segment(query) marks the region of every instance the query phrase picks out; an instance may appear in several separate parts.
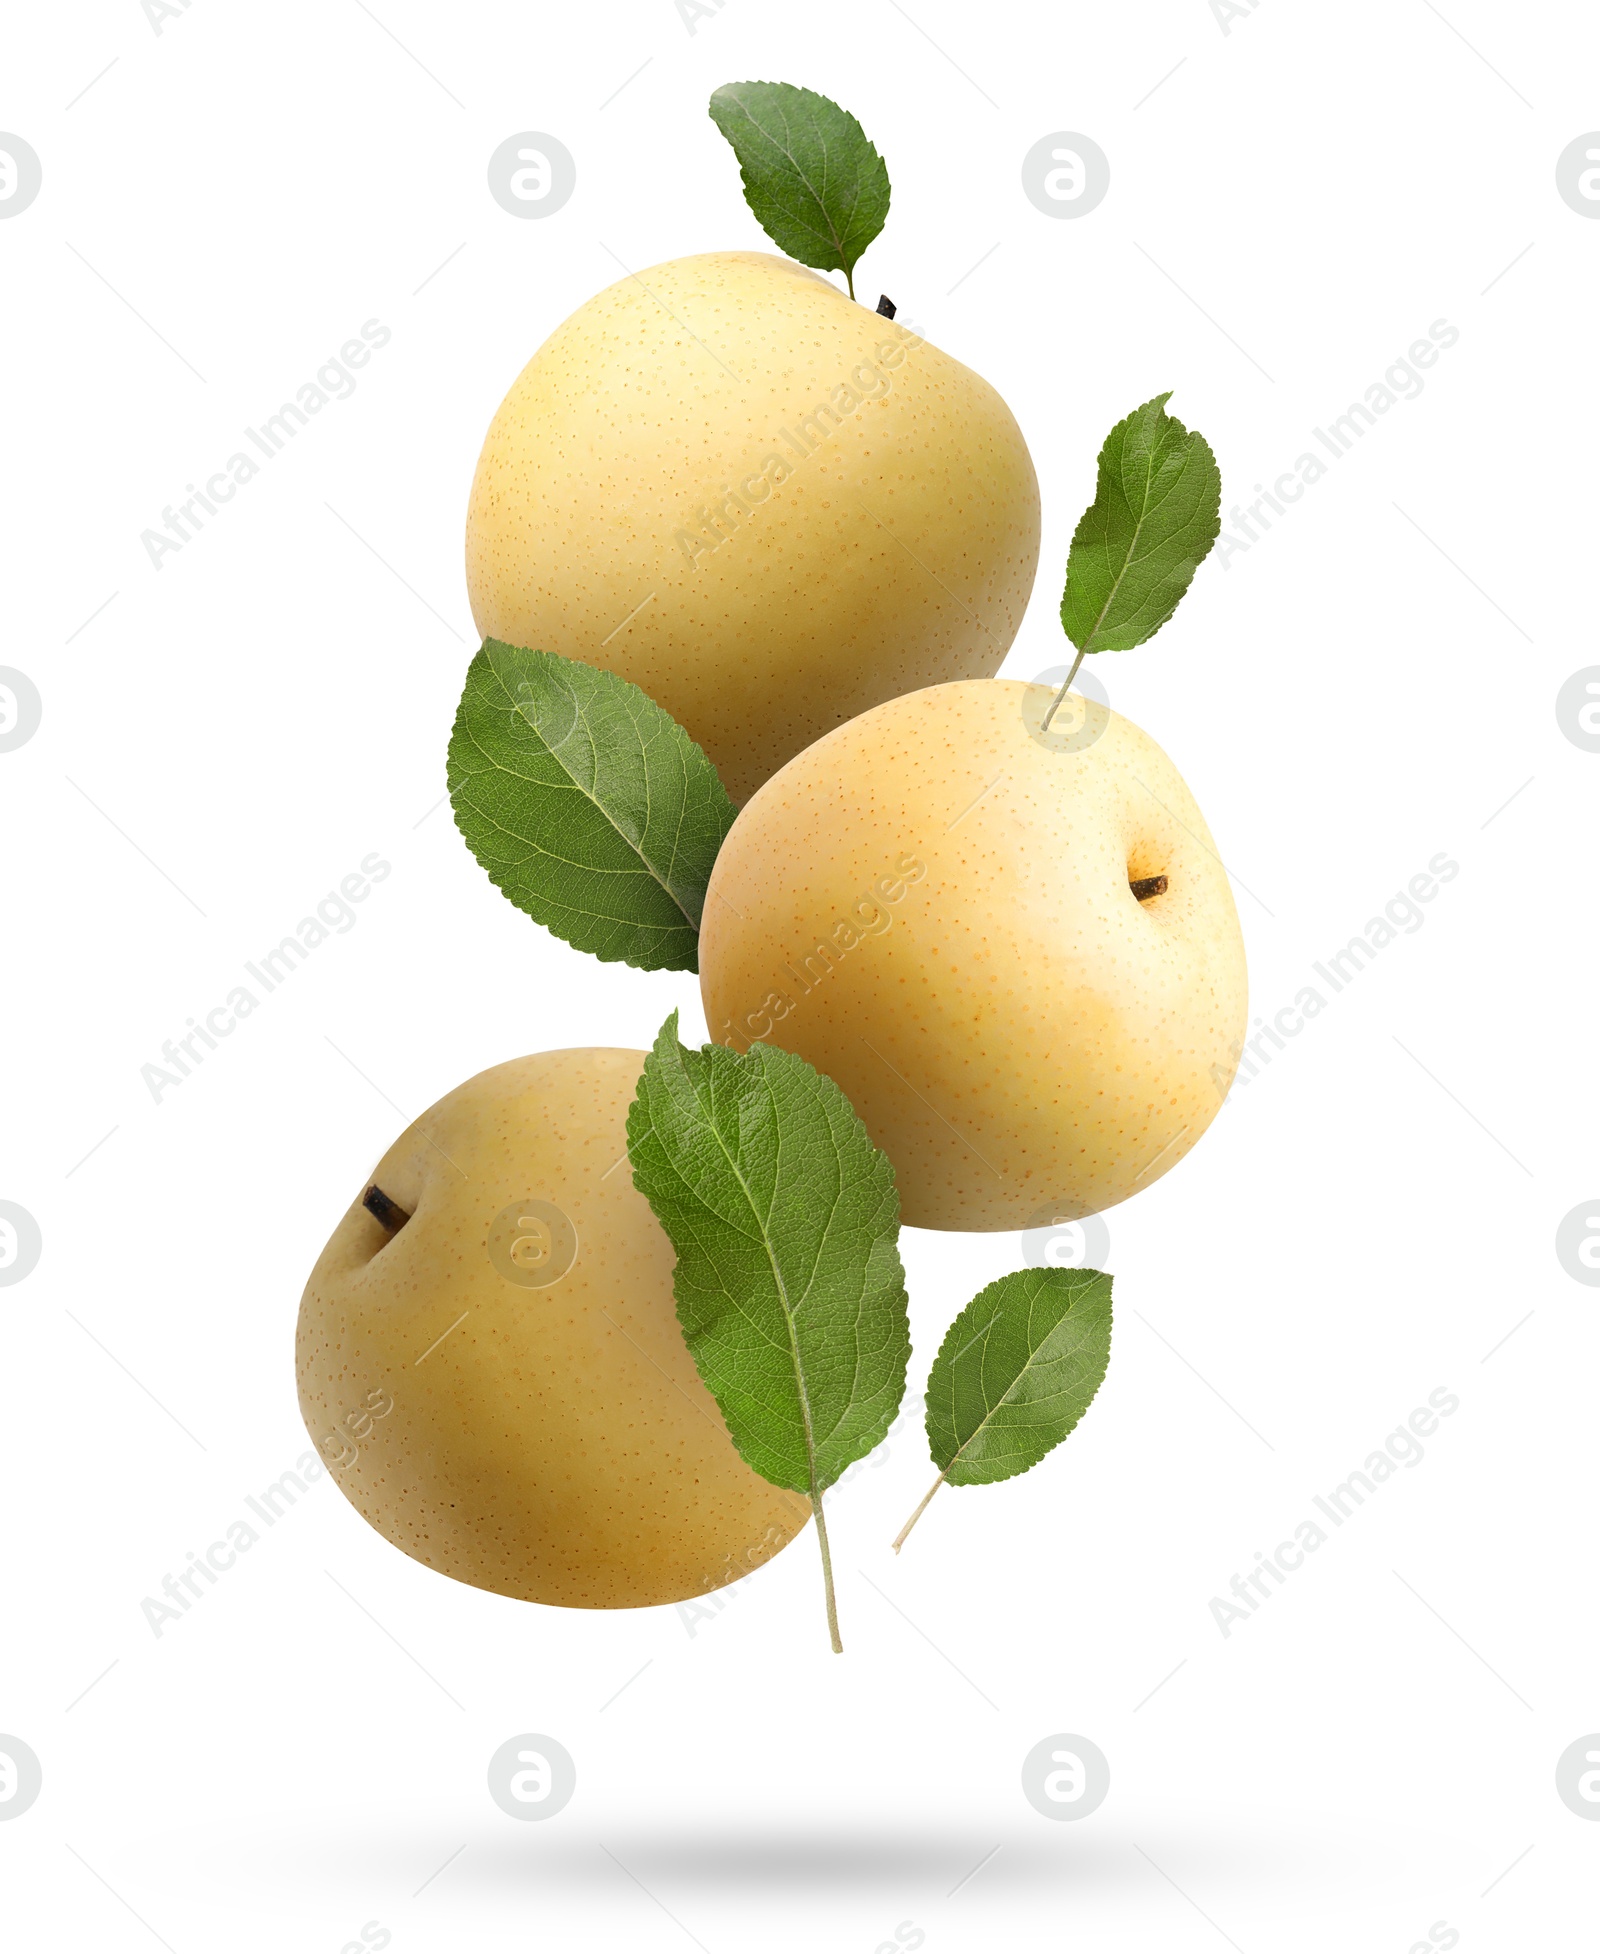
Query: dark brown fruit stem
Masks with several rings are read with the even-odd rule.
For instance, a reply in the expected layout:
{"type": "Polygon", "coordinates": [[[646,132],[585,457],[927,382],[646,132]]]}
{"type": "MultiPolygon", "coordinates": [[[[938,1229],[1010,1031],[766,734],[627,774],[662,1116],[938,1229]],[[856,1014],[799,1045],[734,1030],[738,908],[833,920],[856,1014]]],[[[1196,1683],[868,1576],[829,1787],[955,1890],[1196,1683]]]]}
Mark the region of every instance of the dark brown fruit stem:
{"type": "Polygon", "coordinates": [[[397,1233],[411,1218],[411,1213],[397,1204],[375,1184],[368,1187],[362,1199],[362,1206],[375,1217],[391,1236],[397,1233]]]}
{"type": "Polygon", "coordinates": [[[890,320],[895,318],[897,309],[896,304],[885,295],[881,295],[876,310],[878,315],[890,320]]]}
{"type": "Polygon", "coordinates": [[[1164,873],[1130,882],[1130,890],[1138,901],[1143,902],[1165,893],[1169,885],[1169,879],[1164,873]]]}

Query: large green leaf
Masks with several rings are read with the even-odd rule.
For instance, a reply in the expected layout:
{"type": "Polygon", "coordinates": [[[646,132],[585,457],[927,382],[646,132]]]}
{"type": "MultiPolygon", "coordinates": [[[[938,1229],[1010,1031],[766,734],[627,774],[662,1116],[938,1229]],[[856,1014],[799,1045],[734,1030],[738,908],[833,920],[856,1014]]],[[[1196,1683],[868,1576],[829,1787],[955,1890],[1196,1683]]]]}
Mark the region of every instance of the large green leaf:
{"type": "Polygon", "coordinates": [[[782,83],[748,82],[722,86],[711,97],[710,114],[738,157],[746,198],[755,216],[779,248],[801,263],[820,270],[842,269],[853,294],[853,268],[883,226],[891,200],[887,167],[856,119],[830,100],[810,90],[782,83]]]}
{"type": "Polygon", "coordinates": [[[1080,521],[1072,539],[1060,618],[1068,637],[1081,653],[1132,649],[1148,639],[1169,619],[1220,531],[1220,474],[1206,439],[1164,412],[1170,392],[1147,402],[1113,427],[1099,454],[1096,497],[1080,521]]]}
{"type": "Polygon", "coordinates": [[[641,690],[619,676],[544,652],[520,649],[490,639],[471,662],[449,745],[449,787],[458,827],[478,861],[511,902],[580,950],[645,969],[696,970],[699,924],[712,863],[737,813],[709,760],[683,729],[641,690]]]}
{"type": "Polygon", "coordinates": [[[634,1177],[676,1249],[675,1292],[680,1323],[700,1375],[716,1399],[737,1450],[763,1478],[811,1498],[828,1578],[829,1615],[838,1646],[821,1496],[847,1466],[873,1449],[885,1435],[903,1396],[910,1343],[893,1171],[836,1085],[795,1055],[758,1043],[742,1055],[715,1045],[694,1052],[679,1044],[675,1012],[665,1023],[644,1068],[627,1126],[634,1177]]]}

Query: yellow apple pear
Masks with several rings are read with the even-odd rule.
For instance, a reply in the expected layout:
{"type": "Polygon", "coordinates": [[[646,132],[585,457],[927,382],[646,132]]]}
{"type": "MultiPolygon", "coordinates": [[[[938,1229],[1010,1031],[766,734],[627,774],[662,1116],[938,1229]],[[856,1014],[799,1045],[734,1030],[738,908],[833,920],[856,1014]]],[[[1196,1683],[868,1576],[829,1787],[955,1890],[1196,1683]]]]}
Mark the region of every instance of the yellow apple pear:
{"type": "Polygon", "coordinates": [[[771,1558],[810,1517],[808,1501],[763,1481],[738,1456],[713,1398],[700,1381],[675,1317],[672,1246],[631,1179],[624,1126],[645,1053],[602,1049],[557,1051],[503,1063],[459,1085],[400,1135],[335,1230],[308,1280],[296,1338],[300,1402],[307,1428],[345,1496],[381,1534],[427,1567],[498,1594],[573,1607],[630,1607],[678,1601],[723,1586],[771,1558]]]}
{"type": "Polygon", "coordinates": [[[493,417],[470,490],[465,559],[472,612],[481,635],[613,670],[639,686],[691,733],[741,803],[789,758],[828,731],[886,699],[936,682],[993,675],[1014,638],[1031,591],[1040,542],[1039,491],[1029,452],[1006,404],[983,379],[906,326],[880,316],[813,271],[766,252],[729,252],[678,259],[625,277],[579,308],[536,352],[493,417]]]}
{"type": "Polygon", "coordinates": [[[1246,960],[1227,875],[1187,786],[1160,747],[1129,720],[1073,694],[1049,723],[1050,689],[994,680],[941,685],[879,705],[805,750],[769,781],[740,813],[713,867],[698,956],[710,1036],[741,1051],[758,1038],[795,1052],[838,1083],[895,1167],[904,1221],[927,1229],[998,1230],[1097,1213],[1147,1187],[1176,1164],[1205,1131],[1231,1083],[1246,1022],[1246,960]]]}

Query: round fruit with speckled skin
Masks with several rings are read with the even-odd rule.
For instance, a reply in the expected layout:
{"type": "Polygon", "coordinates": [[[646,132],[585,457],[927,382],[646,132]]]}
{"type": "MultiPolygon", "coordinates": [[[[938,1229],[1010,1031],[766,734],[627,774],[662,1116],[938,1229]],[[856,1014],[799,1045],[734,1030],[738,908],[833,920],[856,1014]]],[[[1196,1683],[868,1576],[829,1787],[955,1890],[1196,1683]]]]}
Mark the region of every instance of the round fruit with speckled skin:
{"type": "Polygon", "coordinates": [[[482,635],[608,668],[639,685],[691,732],[739,802],[813,740],[880,701],[939,681],[993,675],[1017,632],[1033,585],[1040,524],[1037,478],[1015,419],[989,384],[908,328],[879,316],[812,271],[776,256],[740,251],[673,260],[610,286],[558,327],[517,379],[490,425],[470,493],[466,557],[471,611],[482,635]]]}
{"type": "Polygon", "coordinates": [[[742,810],[713,868],[700,947],[703,998],[712,1038],[741,1050],[757,1037],[799,1054],[838,1083],[895,1167],[904,1221],[925,1228],[995,1231],[1098,1212],[1149,1186],[1195,1145],[1231,1084],[1246,1023],[1245,953],[1227,877],[1189,790],[1162,750],[1132,722],[1072,694],[1044,733],[1050,690],[989,680],[937,687],[889,702],[839,729],[791,761],[742,810]]]}
{"type": "Polygon", "coordinates": [[[514,1598],[575,1607],[634,1607],[678,1601],[724,1586],[773,1556],[809,1518],[808,1502],[759,1478],[737,1454],[713,1399],[698,1377],[674,1313],[672,1246],[629,1176],[624,1125],[645,1053],[594,1048],[515,1059],[467,1080],[411,1125],[379,1163],[370,1181],[409,1216],[392,1235],[357,1199],[339,1224],[311,1275],[300,1310],[296,1354],[302,1415],[323,1459],[357,1511],[397,1547],[444,1575],[514,1598]]]}

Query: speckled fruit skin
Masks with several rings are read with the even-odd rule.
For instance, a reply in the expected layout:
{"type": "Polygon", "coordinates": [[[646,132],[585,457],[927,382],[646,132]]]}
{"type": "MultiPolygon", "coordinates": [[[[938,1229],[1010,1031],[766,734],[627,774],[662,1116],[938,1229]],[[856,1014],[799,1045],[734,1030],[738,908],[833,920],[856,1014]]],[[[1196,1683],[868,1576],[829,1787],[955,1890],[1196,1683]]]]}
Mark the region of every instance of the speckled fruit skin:
{"type": "Polygon", "coordinates": [[[927,1229],[1002,1230],[1098,1212],[1147,1187],[1181,1158],[1207,1128],[1232,1080],[1246,1023],[1246,959],[1229,884],[1189,790],[1162,750],[1134,724],[1072,694],[1051,728],[1072,750],[1054,751],[1033,736],[1053,695],[1047,688],[986,680],[941,686],[888,702],[841,728],[791,761],[742,810],[713,868],[700,949],[703,998],[712,1038],[740,1049],[759,1037],[799,1054],[838,1083],[895,1167],[904,1221],[927,1229]],[[1168,891],[1141,904],[1129,882],[1166,874],[1168,891]]]}
{"type": "Polygon", "coordinates": [[[402,1134],[370,1178],[413,1216],[393,1237],[355,1200],[315,1265],[302,1301],[296,1347],[300,1400],[308,1431],[352,1505],[388,1540],[425,1565],[461,1581],[518,1599],[575,1607],[629,1607],[674,1602],[718,1588],[772,1557],[810,1517],[807,1502],[760,1479],[737,1455],[714,1400],[699,1379],[674,1315],[672,1246],[630,1179],[624,1125],[645,1053],[593,1048],[514,1059],[465,1081],[402,1134]],[[531,1197],[555,1204],[575,1226],[578,1251],[566,1275],[547,1288],[516,1287],[491,1264],[486,1243],[495,1216],[531,1197]]]}
{"type": "Polygon", "coordinates": [[[472,612],[481,634],[612,669],[640,686],[692,733],[738,802],[811,741],[882,700],[939,681],[996,672],[1023,618],[1037,563],[1040,522],[1037,477],[1015,419],[989,384],[904,326],[882,318],[815,273],[777,256],[739,251],[672,260],[608,287],[559,327],[524,369],[492,420],[470,493],[465,561],[472,612]]]}

